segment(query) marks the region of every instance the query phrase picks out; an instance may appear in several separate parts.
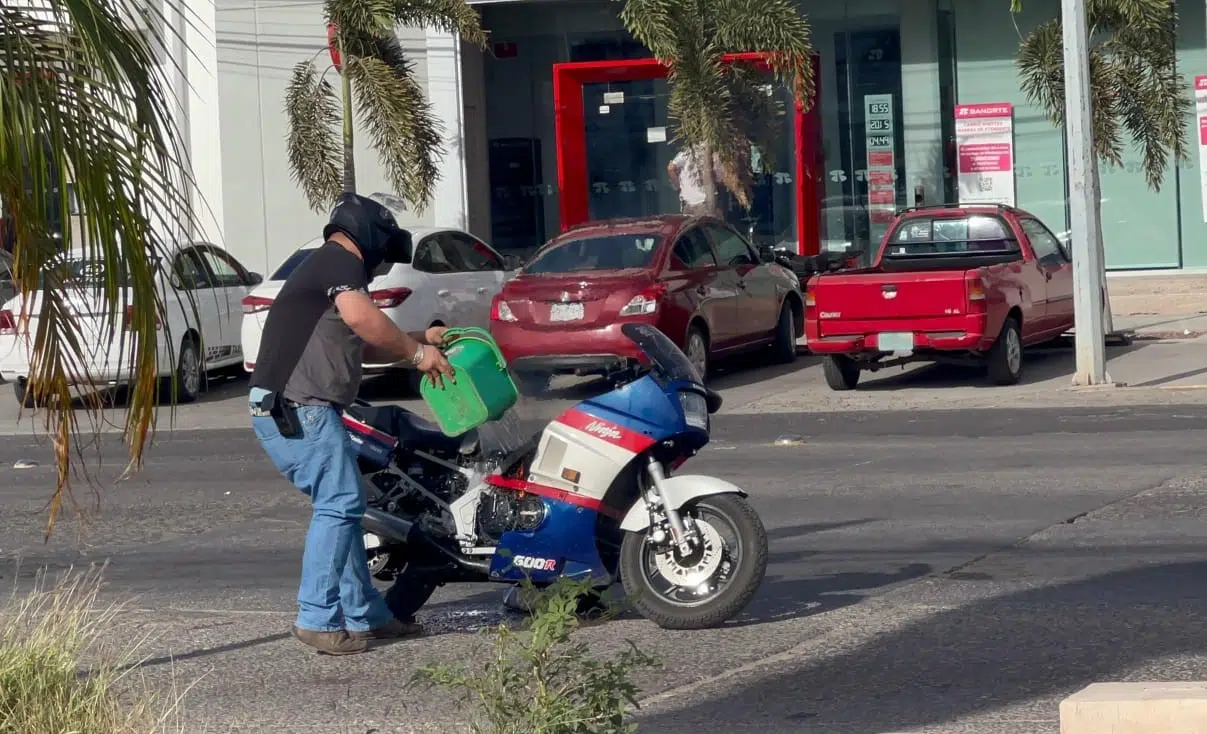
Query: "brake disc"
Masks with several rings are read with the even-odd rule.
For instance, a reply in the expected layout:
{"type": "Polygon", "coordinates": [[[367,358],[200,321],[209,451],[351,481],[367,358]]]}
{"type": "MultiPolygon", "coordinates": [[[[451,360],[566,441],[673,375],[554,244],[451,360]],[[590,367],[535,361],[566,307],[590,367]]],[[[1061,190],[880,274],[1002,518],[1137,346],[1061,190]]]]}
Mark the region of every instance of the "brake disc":
{"type": "Polygon", "coordinates": [[[720,567],[724,554],[724,542],[717,530],[705,520],[697,519],[695,523],[700,545],[690,564],[686,564],[676,558],[674,549],[655,555],[655,564],[658,571],[664,578],[678,586],[695,588],[711,579],[720,567]]]}

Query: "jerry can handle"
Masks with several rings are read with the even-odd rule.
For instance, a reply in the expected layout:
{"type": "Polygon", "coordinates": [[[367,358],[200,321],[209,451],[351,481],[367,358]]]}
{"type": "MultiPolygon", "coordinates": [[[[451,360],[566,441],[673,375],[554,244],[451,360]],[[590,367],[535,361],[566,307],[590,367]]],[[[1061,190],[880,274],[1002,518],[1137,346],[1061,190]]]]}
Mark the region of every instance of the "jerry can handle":
{"type": "Polygon", "coordinates": [[[495,355],[499,369],[506,370],[508,366],[506,361],[496,343],[486,330],[479,327],[453,327],[446,330],[441,350],[445,351],[458,341],[465,340],[479,341],[487,345],[495,355]]]}

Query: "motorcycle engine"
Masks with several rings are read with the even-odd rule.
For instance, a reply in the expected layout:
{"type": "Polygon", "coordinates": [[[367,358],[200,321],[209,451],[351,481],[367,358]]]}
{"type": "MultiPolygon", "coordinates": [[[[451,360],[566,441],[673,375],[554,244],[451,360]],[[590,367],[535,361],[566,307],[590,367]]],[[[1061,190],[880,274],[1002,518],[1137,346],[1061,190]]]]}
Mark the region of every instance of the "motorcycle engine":
{"type": "Polygon", "coordinates": [[[502,534],[509,531],[528,531],[535,530],[545,518],[546,507],[541,498],[535,495],[508,489],[495,489],[482,495],[477,508],[476,525],[480,538],[479,542],[487,541],[491,544],[497,543],[502,534]]]}

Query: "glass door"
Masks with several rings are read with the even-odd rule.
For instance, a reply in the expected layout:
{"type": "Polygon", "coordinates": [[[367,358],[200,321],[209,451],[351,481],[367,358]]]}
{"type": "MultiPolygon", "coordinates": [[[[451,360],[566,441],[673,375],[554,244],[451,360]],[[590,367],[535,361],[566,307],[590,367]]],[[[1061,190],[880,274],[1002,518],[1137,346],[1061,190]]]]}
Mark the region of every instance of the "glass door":
{"type": "MultiPolygon", "coordinates": [[[[849,134],[840,136],[842,173],[846,183],[840,217],[822,215],[834,229],[842,227],[844,249],[860,250],[866,263],[890,224],[898,206],[906,206],[904,189],[905,167],[901,88],[901,48],[899,27],[891,26],[838,33],[835,40],[835,60],[838,82],[838,125],[849,134]]],[[[832,229],[829,239],[834,240],[832,229]]]]}
{"type": "Polygon", "coordinates": [[[588,214],[590,219],[605,219],[646,216],[678,212],[676,192],[671,185],[667,170],[674,153],[670,150],[667,113],[667,83],[663,78],[589,83],[583,85],[583,114],[586,146],[588,189],[588,214]]]}

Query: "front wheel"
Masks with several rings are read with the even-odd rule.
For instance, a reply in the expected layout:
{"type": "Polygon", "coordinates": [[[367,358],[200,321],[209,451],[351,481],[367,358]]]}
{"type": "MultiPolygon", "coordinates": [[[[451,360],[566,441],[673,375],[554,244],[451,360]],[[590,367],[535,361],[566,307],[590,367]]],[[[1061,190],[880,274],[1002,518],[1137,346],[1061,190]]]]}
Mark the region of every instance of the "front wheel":
{"type": "Polygon", "coordinates": [[[625,534],[620,551],[620,575],[627,597],[641,614],[663,628],[681,630],[716,627],[740,613],[756,594],[764,578],[768,561],[768,541],[766,531],[758,515],[744,498],[735,494],[723,494],[692,499],[680,511],[686,525],[691,522],[698,529],[699,545],[685,556],[673,543],[657,546],[649,540],[650,528],[625,534]]]}

